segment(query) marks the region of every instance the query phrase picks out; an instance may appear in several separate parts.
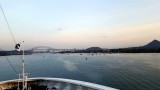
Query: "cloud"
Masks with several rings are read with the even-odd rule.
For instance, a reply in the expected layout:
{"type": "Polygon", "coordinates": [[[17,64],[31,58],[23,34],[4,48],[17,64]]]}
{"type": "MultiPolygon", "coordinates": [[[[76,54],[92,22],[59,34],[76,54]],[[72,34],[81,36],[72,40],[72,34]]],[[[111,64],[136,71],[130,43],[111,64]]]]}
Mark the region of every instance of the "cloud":
{"type": "Polygon", "coordinates": [[[108,36],[105,35],[101,36],[101,38],[108,38],[106,37],[108,36]]]}
{"type": "Polygon", "coordinates": [[[104,39],[97,38],[91,41],[98,41],[98,44],[102,46],[102,47],[113,48],[128,47],[144,45],[154,39],[156,39],[160,40],[160,23],[156,22],[158,23],[151,23],[141,24],[137,24],[122,26],[116,26],[112,28],[102,27],[104,28],[99,29],[99,32],[98,29],[96,34],[108,36],[106,37],[108,38],[100,36],[102,38],[106,38],[104,39]]]}
{"type": "Polygon", "coordinates": [[[62,31],[64,29],[60,28],[57,28],[58,31],[62,31]]]}

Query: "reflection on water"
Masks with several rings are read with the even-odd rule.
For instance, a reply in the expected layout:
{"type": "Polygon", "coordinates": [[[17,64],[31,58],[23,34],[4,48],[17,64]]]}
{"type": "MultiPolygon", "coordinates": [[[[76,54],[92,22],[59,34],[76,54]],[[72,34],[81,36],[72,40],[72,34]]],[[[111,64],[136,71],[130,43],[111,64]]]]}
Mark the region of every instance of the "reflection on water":
{"type": "Polygon", "coordinates": [[[76,71],[77,69],[76,65],[72,62],[68,61],[64,61],[64,65],[67,70],[70,71],[76,71]]]}
{"type": "MultiPolygon", "coordinates": [[[[123,90],[160,90],[160,54],[120,54],[92,55],[82,54],[84,55],[74,54],[67,55],[63,54],[33,54],[35,55],[31,55],[25,56],[26,70],[30,73],[30,77],[52,77],[65,78],[74,79],[96,83],[116,88],[123,90]],[[87,61],[86,59],[87,56],[87,61]]],[[[0,57],[0,81],[17,78],[16,74],[12,69],[7,62],[7,61],[4,56],[0,57]]],[[[15,56],[9,56],[9,58],[15,67],[18,72],[20,72],[21,71],[19,63],[20,62],[19,57],[15,56]]]]}

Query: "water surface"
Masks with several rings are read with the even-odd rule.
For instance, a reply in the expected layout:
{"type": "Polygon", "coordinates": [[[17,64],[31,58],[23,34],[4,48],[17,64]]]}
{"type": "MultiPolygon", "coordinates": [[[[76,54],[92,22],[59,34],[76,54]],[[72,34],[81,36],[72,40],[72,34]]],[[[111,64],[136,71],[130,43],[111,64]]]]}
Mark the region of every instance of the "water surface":
{"type": "MultiPolygon", "coordinates": [[[[30,77],[49,77],[64,78],[80,80],[99,84],[116,88],[123,90],[160,90],[160,54],[156,54],[152,53],[154,54],[105,54],[89,55],[85,54],[81,55],[77,54],[40,54],[26,55],[25,58],[26,67],[26,71],[30,73],[30,77]],[[87,56],[87,61],[86,59],[87,56]]],[[[14,79],[18,77],[12,68],[9,64],[4,56],[0,56],[0,81],[12,79],[14,79]]],[[[20,66],[21,68],[19,56],[8,56],[9,59],[14,66],[17,72],[21,72],[20,66]]]]}

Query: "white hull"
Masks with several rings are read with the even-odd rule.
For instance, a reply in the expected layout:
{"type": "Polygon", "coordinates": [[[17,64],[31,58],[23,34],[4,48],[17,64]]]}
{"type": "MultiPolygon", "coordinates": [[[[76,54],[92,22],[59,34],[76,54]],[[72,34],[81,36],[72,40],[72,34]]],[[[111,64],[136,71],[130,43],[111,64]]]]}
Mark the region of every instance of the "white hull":
{"type": "MultiPolygon", "coordinates": [[[[109,87],[101,85],[91,83],[82,81],[74,80],[70,79],[56,78],[51,78],[41,77],[38,77],[34,78],[28,78],[28,86],[29,84],[33,84],[47,86],[48,90],[118,90],[110,87],[109,87]],[[52,89],[53,87],[57,89],[52,89]]],[[[16,87],[18,85],[18,81],[21,82],[21,80],[17,79],[13,80],[9,80],[0,82],[0,90],[3,90],[8,89],[14,87],[16,87]]]]}

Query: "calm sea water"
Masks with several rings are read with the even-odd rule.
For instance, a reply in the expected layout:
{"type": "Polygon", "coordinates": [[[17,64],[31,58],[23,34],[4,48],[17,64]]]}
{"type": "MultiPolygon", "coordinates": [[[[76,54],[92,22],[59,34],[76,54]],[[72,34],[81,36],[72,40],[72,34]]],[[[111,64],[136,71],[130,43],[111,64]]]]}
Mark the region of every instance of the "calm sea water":
{"type": "MultiPolygon", "coordinates": [[[[63,54],[35,54],[31,55],[25,55],[26,70],[30,73],[30,77],[49,77],[66,78],[80,80],[99,84],[123,90],[160,90],[160,54],[110,54],[102,55],[104,54],[98,55],[89,55],[85,54],[81,55],[77,54],[69,54],[71,55],[63,54]],[[86,59],[87,56],[87,61],[86,59]]],[[[4,56],[0,56],[0,81],[12,79],[14,79],[18,77],[14,71],[9,64],[4,56]]],[[[21,71],[20,66],[20,61],[19,56],[8,56],[9,59],[19,73],[21,71]]]]}

